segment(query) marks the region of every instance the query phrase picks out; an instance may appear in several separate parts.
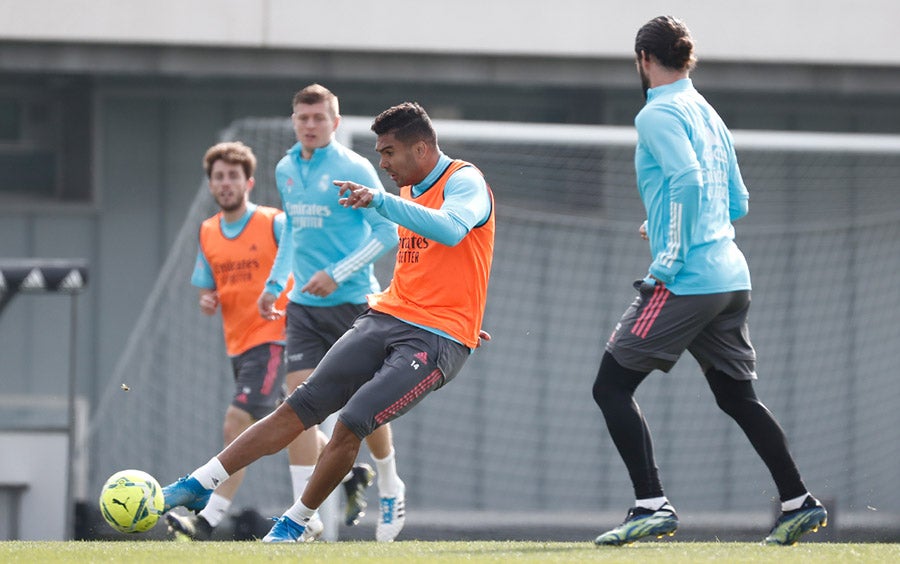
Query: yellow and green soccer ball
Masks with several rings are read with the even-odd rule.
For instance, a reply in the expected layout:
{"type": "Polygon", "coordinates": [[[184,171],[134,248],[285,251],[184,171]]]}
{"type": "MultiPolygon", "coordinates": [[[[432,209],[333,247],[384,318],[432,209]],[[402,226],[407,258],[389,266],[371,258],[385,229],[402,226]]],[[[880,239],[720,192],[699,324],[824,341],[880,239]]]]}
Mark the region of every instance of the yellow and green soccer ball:
{"type": "Polygon", "coordinates": [[[105,483],[100,494],[99,505],[104,519],[116,530],[125,533],[135,533],[148,531],[155,525],[164,509],[164,498],[161,487],[155,478],[149,474],[140,470],[129,469],[114,473],[105,483]]]}

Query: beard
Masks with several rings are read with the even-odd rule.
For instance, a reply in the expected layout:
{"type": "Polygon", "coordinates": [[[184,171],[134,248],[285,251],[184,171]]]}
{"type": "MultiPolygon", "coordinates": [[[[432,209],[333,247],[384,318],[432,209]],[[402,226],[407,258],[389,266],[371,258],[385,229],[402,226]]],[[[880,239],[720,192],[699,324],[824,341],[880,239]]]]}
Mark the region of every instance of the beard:
{"type": "Polygon", "coordinates": [[[645,103],[648,97],[648,91],[650,88],[650,82],[649,78],[645,73],[642,68],[638,67],[641,83],[642,91],[645,103]]]}
{"type": "Polygon", "coordinates": [[[238,198],[233,201],[229,203],[229,202],[221,198],[216,198],[217,203],[223,212],[231,212],[236,211],[240,209],[243,203],[243,198],[238,198]]]}

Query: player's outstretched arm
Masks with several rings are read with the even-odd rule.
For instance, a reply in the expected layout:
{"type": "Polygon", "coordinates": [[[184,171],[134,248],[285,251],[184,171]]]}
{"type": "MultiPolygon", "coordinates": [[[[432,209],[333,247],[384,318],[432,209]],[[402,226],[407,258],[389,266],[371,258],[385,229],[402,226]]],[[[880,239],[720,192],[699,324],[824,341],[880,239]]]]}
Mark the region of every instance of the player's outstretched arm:
{"type": "Polygon", "coordinates": [[[487,188],[482,177],[476,171],[478,183],[474,185],[470,182],[453,183],[448,182],[445,188],[445,200],[440,209],[433,209],[388,193],[377,193],[372,189],[348,181],[333,181],[339,187],[341,198],[339,202],[346,207],[373,207],[386,218],[415,232],[424,237],[448,246],[454,246],[460,242],[473,227],[485,219],[490,214],[491,204],[487,188]]]}

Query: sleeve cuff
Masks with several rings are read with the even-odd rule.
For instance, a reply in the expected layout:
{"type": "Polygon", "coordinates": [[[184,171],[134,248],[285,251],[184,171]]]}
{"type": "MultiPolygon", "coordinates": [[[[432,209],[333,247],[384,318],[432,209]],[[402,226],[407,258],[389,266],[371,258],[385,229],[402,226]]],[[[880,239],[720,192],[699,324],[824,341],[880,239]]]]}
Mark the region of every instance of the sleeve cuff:
{"type": "Polygon", "coordinates": [[[268,281],[265,286],[264,291],[271,294],[276,296],[280,296],[284,288],[284,286],[280,284],[276,281],[268,281]]]}
{"type": "Polygon", "coordinates": [[[647,278],[655,278],[656,282],[660,282],[664,284],[670,284],[674,278],[674,274],[672,274],[665,272],[660,272],[655,269],[651,267],[648,273],[647,278]]]}
{"type": "Polygon", "coordinates": [[[344,280],[338,280],[335,274],[335,269],[337,265],[332,264],[324,268],[323,271],[331,277],[336,284],[340,285],[344,280]]]}

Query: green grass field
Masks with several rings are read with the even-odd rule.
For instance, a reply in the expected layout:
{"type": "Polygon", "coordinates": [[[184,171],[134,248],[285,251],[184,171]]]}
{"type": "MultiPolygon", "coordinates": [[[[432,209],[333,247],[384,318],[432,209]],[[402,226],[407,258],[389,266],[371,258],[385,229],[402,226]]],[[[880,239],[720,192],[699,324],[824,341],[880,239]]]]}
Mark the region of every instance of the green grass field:
{"type": "Polygon", "coordinates": [[[407,562],[456,562],[479,563],[502,562],[576,563],[585,562],[663,562],[667,564],[683,564],[703,562],[752,563],[766,562],[839,564],[849,562],[900,562],[900,544],[850,544],[802,543],[793,547],[771,547],[748,543],[662,543],[644,542],[620,548],[597,548],[590,543],[470,541],[437,542],[406,541],[389,544],[361,542],[314,543],[298,545],[269,545],[258,542],[229,542],[183,543],[148,541],[82,541],[60,542],[0,541],[0,562],[45,563],[68,562],[117,562],[157,564],[171,562],[241,563],[290,561],[363,564],[407,562]]]}

